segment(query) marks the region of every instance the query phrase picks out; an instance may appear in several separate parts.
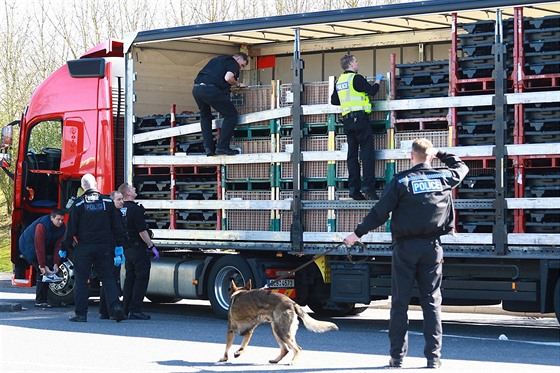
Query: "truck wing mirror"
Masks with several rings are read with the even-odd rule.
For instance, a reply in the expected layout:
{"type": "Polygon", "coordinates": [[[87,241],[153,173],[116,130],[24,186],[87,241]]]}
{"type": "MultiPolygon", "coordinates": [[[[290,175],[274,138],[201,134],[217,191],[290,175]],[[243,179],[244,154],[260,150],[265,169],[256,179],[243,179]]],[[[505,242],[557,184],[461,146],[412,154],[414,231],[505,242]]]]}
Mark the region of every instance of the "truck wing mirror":
{"type": "Polygon", "coordinates": [[[14,125],[18,125],[20,121],[15,121],[11,123],[2,128],[1,134],[0,149],[6,149],[11,147],[12,145],[12,129],[14,125]]]}

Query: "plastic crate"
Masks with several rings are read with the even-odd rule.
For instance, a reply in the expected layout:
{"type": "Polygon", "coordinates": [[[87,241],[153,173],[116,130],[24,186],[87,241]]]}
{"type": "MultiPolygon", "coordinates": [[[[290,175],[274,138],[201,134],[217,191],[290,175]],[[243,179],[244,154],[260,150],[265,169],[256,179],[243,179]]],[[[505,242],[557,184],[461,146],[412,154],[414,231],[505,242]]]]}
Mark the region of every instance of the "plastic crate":
{"type": "Polygon", "coordinates": [[[227,218],[227,230],[242,230],[265,231],[270,231],[271,221],[271,211],[253,210],[228,210],[226,214],[227,218]]]}
{"type": "MultiPolygon", "coordinates": [[[[271,211],[267,210],[229,210],[226,212],[227,220],[227,230],[247,230],[266,231],[270,230],[271,211]]],[[[226,191],[226,199],[230,200],[234,199],[249,200],[271,200],[271,191],[226,191]]]]}
{"type": "Polygon", "coordinates": [[[271,86],[254,86],[252,87],[248,87],[241,90],[237,90],[232,93],[232,101],[240,114],[244,114],[268,110],[271,108],[271,102],[272,90],[271,86]]]}
{"type": "MultiPolygon", "coordinates": [[[[349,176],[348,173],[347,161],[336,161],[336,168],[335,177],[338,179],[348,179],[349,176]]],[[[386,160],[379,160],[375,162],[375,178],[385,178],[386,164],[386,160]]]]}
{"type": "Polygon", "coordinates": [[[270,180],[271,176],[271,168],[270,164],[266,163],[249,163],[247,164],[231,164],[226,166],[226,174],[225,176],[226,180],[270,180]]]}
{"type": "Polygon", "coordinates": [[[329,81],[323,81],[321,82],[316,82],[304,83],[303,98],[303,104],[310,105],[326,104],[330,103],[330,98],[331,92],[329,92],[329,81]]]}
{"type": "MultiPolygon", "coordinates": [[[[363,218],[368,214],[369,210],[338,210],[336,213],[336,232],[353,232],[356,228],[358,224],[362,222],[363,218]]],[[[386,224],[382,224],[381,226],[371,231],[373,232],[386,232],[386,224]]]]}
{"type": "MultiPolygon", "coordinates": [[[[303,162],[303,177],[310,179],[322,179],[326,180],[327,176],[328,168],[328,161],[311,161],[309,162],[303,162]]],[[[293,179],[293,164],[288,162],[284,162],[280,164],[280,180],[289,180],[293,179]]]]}
{"type": "Polygon", "coordinates": [[[235,199],[248,200],[271,200],[272,196],[271,191],[226,191],[226,199],[229,200],[235,199]]]}
{"type": "Polygon", "coordinates": [[[261,137],[259,138],[235,139],[230,140],[233,147],[240,147],[242,151],[242,154],[265,153],[271,153],[271,139],[268,137],[261,137]]]}

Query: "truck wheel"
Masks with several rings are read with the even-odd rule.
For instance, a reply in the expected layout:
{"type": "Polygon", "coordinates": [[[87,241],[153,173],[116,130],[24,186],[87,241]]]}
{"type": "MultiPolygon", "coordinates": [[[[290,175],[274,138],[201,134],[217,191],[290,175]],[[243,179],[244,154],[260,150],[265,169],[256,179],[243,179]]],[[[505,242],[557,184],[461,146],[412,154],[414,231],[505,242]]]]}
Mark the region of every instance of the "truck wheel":
{"type": "Polygon", "coordinates": [[[553,301],[554,305],[554,311],[558,322],[560,323],[560,278],[559,278],[556,283],[554,297],[553,301]]]}
{"type": "Polygon", "coordinates": [[[73,295],[73,291],[75,286],[74,266],[71,260],[69,258],[59,266],[60,270],[64,279],[61,283],[53,283],[49,284],[49,299],[53,304],[58,305],[68,305],[74,303],[73,295]]]}
{"type": "Polygon", "coordinates": [[[208,287],[208,297],[214,312],[218,318],[227,319],[230,302],[230,289],[232,278],[237,286],[242,286],[250,280],[255,284],[251,270],[245,259],[238,255],[225,255],[216,261],[209,274],[208,287]]]}

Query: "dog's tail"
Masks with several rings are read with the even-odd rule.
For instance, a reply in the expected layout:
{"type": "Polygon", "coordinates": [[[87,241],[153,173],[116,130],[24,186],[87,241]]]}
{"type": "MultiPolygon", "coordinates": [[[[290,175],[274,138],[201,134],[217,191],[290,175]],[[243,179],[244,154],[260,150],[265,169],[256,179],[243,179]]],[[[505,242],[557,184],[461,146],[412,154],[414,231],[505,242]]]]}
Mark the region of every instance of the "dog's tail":
{"type": "Polygon", "coordinates": [[[315,320],[310,316],[296,303],[294,303],[294,307],[297,314],[302,320],[306,328],[310,331],[317,333],[322,333],[333,330],[338,330],[338,326],[331,322],[315,320]]]}

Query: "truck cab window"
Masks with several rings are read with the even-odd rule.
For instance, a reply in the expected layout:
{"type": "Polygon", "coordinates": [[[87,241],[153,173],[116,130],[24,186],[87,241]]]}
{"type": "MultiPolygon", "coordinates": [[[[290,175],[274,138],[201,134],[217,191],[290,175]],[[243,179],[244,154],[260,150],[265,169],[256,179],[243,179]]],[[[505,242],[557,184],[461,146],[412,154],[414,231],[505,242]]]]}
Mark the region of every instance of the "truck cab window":
{"type": "Polygon", "coordinates": [[[24,197],[31,206],[38,208],[53,208],[58,205],[60,184],[59,178],[62,140],[62,120],[48,120],[40,122],[31,128],[28,139],[25,158],[23,165],[23,171],[25,179],[25,188],[24,197]]]}

